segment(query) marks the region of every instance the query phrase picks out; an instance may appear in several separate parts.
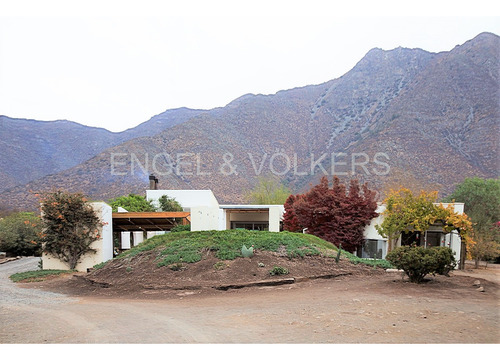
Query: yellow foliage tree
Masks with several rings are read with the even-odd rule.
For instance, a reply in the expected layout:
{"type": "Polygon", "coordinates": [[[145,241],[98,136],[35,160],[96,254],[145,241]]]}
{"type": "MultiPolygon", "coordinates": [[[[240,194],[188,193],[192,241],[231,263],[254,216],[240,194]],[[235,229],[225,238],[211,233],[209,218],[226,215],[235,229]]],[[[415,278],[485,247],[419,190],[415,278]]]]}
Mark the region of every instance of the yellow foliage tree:
{"type": "Polygon", "coordinates": [[[463,244],[462,248],[460,265],[463,266],[466,252],[465,244],[471,244],[472,238],[472,224],[466,214],[459,214],[455,212],[453,203],[444,206],[443,204],[435,204],[438,195],[437,191],[426,191],[422,190],[418,196],[414,195],[412,191],[402,187],[398,190],[391,190],[384,202],[386,208],[382,214],[384,217],[382,224],[376,226],[377,232],[388,239],[388,252],[394,249],[395,244],[402,232],[407,233],[411,231],[425,232],[432,225],[441,224],[444,232],[447,233],[457,230],[463,244]]]}
{"type": "Polygon", "coordinates": [[[397,190],[390,190],[389,194],[384,201],[386,208],[382,214],[384,218],[382,224],[375,226],[380,235],[388,238],[388,251],[392,251],[402,232],[418,231],[422,232],[426,231],[433,222],[433,218],[435,214],[435,207],[434,203],[437,198],[437,191],[427,192],[423,190],[416,197],[411,190],[402,187],[397,190]]]}

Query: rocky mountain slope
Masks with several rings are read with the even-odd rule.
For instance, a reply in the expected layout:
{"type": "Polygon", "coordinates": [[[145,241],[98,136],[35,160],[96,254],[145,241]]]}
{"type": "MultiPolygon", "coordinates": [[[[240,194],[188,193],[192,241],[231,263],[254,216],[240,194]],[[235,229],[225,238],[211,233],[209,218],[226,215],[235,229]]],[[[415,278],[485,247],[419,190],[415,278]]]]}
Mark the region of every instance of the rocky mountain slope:
{"type": "Polygon", "coordinates": [[[183,122],[204,111],[183,108],[170,110],[156,116],[134,128],[118,133],[114,133],[102,128],[89,127],[73,122],[64,120],[52,121],[40,121],[24,119],[16,119],[5,116],[0,116],[0,192],[14,186],[24,184],[49,174],[57,173],[81,163],[100,153],[105,149],[131,139],[143,136],[150,136],[183,122]]]}
{"type": "Polygon", "coordinates": [[[154,172],[160,180],[160,188],[193,189],[212,189],[221,202],[241,202],[245,191],[251,188],[259,175],[274,173],[295,191],[305,191],[319,176],[336,174],[344,178],[359,177],[373,184],[380,190],[399,185],[415,188],[437,189],[444,195],[452,191],[455,184],[469,176],[498,177],[500,173],[499,154],[500,115],[499,102],[499,70],[500,38],[495,34],[484,33],[450,51],[436,54],[417,49],[372,50],[350,71],[341,77],[322,84],[282,91],[272,95],[244,95],[226,106],[201,113],[174,127],[153,136],[137,138],[107,149],[89,160],[64,171],[3,192],[0,197],[4,204],[23,208],[35,204],[32,192],[49,191],[56,187],[87,193],[94,199],[104,200],[130,192],[144,193],[148,186],[147,176],[154,172]]]}

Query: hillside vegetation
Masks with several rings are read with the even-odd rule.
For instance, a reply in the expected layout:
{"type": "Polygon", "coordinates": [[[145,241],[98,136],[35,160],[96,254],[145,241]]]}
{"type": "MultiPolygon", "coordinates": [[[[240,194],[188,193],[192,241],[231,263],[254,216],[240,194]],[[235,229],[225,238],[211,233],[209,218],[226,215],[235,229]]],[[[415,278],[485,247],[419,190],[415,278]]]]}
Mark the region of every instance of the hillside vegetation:
{"type": "Polygon", "coordinates": [[[336,254],[337,248],[332,244],[312,235],[286,232],[275,233],[244,230],[227,230],[225,231],[206,231],[170,233],[153,237],[121,255],[120,257],[132,257],[147,251],[156,250],[159,254],[157,258],[158,266],[162,266],[180,262],[189,263],[199,262],[202,258],[202,254],[211,251],[218,260],[233,260],[238,257],[242,257],[241,249],[243,245],[249,247],[253,245],[256,251],[262,251],[279,252],[291,259],[311,255],[328,255],[336,254]]]}

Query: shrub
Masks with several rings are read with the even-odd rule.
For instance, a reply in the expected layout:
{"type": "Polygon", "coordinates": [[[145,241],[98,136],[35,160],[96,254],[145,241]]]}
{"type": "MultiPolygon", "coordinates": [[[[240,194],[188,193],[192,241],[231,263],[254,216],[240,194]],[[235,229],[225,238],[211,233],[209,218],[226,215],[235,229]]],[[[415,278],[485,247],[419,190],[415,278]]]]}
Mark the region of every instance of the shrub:
{"type": "Polygon", "coordinates": [[[436,250],[436,268],[435,273],[447,276],[449,276],[449,272],[453,270],[457,264],[454,256],[454,252],[450,248],[444,247],[435,247],[430,249],[436,250]]]}
{"type": "Polygon", "coordinates": [[[185,225],[178,225],[174,227],[169,231],[174,232],[190,231],[191,227],[191,225],[189,224],[185,225]]]}
{"type": "Polygon", "coordinates": [[[213,268],[216,270],[222,270],[226,268],[227,267],[226,263],[225,263],[221,261],[218,262],[213,265],[213,268]]]}
{"type": "Polygon", "coordinates": [[[166,195],[162,195],[158,200],[160,207],[161,211],[168,212],[181,212],[184,210],[183,209],[179,202],[176,201],[175,198],[172,198],[166,195]]]}
{"type": "Polygon", "coordinates": [[[424,277],[428,274],[436,275],[434,274],[448,275],[449,271],[453,269],[456,265],[456,261],[454,258],[454,254],[450,248],[442,247],[436,247],[426,248],[414,246],[401,246],[392,251],[387,254],[386,259],[388,261],[398,269],[402,269],[409,278],[411,282],[419,283],[423,281],[424,277]]]}
{"type": "Polygon", "coordinates": [[[180,271],[184,269],[186,267],[181,263],[174,263],[169,266],[170,269],[174,271],[180,271]]]}
{"type": "Polygon", "coordinates": [[[275,275],[285,275],[289,273],[288,269],[284,268],[285,267],[274,266],[272,270],[270,270],[270,274],[274,276],[275,275]]]}
{"type": "Polygon", "coordinates": [[[128,211],[133,212],[152,212],[156,211],[156,210],[151,201],[146,199],[144,196],[133,194],[129,194],[128,196],[124,196],[118,197],[114,199],[109,200],[109,203],[112,208],[112,212],[116,212],[119,206],[128,211]]]}
{"type": "Polygon", "coordinates": [[[4,218],[0,218],[0,251],[4,251],[8,253],[8,256],[41,256],[41,241],[39,235],[41,231],[40,218],[33,213],[25,212],[20,212],[18,213],[14,213],[4,218]]]}

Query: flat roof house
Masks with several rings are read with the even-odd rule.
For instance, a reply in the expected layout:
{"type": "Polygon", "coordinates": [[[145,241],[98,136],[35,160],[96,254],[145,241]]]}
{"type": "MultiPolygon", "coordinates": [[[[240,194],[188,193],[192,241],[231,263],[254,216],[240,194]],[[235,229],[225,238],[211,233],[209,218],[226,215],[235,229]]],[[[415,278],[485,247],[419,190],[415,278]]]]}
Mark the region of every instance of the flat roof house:
{"type": "Polygon", "coordinates": [[[184,211],[190,212],[191,231],[216,230],[243,229],[279,232],[281,228],[281,224],[284,212],[284,205],[220,205],[211,190],[146,190],[146,196],[147,200],[152,200],[154,205],[158,205],[158,200],[161,196],[165,195],[176,200],[182,206],[184,211]]]}
{"type": "MultiPolygon", "coordinates": [[[[156,179],[151,175],[150,180],[150,190],[146,190],[146,198],[158,207],[158,199],[164,195],[175,199],[183,207],[183,212],[128,213],[125,209],[119,209],[119,213],[112,213],[110,206],[103,202],[91,203],[103,223],[100,230],[101,240],[95,242],[91,245],[96,251],[83,257],[77,267],[80,272],[97,264],[113,258],[113,233],[119,234],[120,238],[121,249],[128,249],[143,241],[144,235],[148,238],[169,230],[181,220],[183,224],[190,224],[192,231],[242,229],[277,232],[281,231],[284,209],[284,205],[220,205],[211,190],[159,190],[156,179]]],[[[431,226],[424,234],[414,232],[401,235],[397,246],[415,243],[420,246],[443,246],[450,247],[455,253],[456,260],[460,260],[461,240],[457,232],[444,233],[441,226],[431,226]]],[[[366,227],[364,232],[365,244],[357,252],[358,257],[383,259],[386,255],[388,246],[387,239],[380,236],[375,228],[375,224],[380,224],[383,220],[383,216],[378,216],[366,227]]],[[[66,264],[47,254],[42,254],[43,269],[69,269],[66,264]]],[[[464,210],[464,203],[455,203],[455,212],[462,214],[464,210]]],[[[380,214],[385,210],[384,205],[380,205],[376,212],[380,214]]]]}

